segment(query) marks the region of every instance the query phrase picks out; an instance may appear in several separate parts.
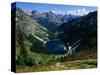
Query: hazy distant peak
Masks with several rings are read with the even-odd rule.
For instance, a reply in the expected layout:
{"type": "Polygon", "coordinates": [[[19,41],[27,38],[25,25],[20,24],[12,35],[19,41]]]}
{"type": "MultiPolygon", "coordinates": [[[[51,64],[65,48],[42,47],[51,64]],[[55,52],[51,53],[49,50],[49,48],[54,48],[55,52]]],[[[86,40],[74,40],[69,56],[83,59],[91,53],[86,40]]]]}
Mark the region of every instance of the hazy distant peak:
{"type": "Polygon", "coordinates": [[[34,10],[33,9],[32,13],[42,13],[40,11],[34,10]]]}

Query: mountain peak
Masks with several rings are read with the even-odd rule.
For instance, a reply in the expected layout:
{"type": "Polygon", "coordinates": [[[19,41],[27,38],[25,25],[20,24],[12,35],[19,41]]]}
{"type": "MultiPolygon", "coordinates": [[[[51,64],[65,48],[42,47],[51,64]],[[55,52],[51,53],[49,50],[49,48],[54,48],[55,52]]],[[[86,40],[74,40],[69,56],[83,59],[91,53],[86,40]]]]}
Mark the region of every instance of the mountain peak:
{"type": "Polygon", "coordinates": [[[30,13],[40,13],[40,11],[34,10],[30,13]]]}
{"type": "Polygon", "coordinates": [[[40,15],[42,13],[39,11],[35,10],[34,9],[31,13],[35,15],[40,15]]]}

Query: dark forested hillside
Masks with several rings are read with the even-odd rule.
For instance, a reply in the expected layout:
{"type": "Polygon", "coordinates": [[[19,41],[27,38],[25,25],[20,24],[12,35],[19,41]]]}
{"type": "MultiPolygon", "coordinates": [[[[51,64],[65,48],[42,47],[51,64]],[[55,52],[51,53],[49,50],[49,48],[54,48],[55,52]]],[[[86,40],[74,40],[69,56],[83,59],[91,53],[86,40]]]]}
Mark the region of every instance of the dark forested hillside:
{"type": "Polygon", "coordinates": [[[80,17],[76,19],[70,20],[69,22],[62,24],[59,28],[59,38],[65,42],[65,43],[69,42],[71,44],[77,40],[81,39],[81,44],[85,46],[83,47],[88,46],[96,46],[97,44],[97,11],[93,12],[91,12],[87,15],[80,17]]]}

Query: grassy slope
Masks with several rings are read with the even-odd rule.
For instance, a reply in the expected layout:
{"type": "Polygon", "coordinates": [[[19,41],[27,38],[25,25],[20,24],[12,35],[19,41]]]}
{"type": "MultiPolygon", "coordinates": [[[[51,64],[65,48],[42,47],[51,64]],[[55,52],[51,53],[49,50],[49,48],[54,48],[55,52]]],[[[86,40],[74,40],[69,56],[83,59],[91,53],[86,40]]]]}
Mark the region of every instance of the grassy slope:
{"type": "Polygon", "coordinates": [[[34,72],[43,71],[47,71],[60,70],[66,70],[79,69],[83,69],[96,68],[97,66],[97,60],[95,59],[88,59],[86,60],[78,60],[66,62],[55,62],[50,65],[40,66],[35,66],[27,67],[29,66],[21,67],[17,67],[16,72],[20,73],[21,72],[34,72]]]}
{"type": "Polygon", "coordinates": [[[85,49],[78,52],[74,52],[71,56],[69,56],[66,58],[68,62],[69,61],[78,60],[91,59],[97,59],[97,48],[96,47],[92,47],[90,48],[85,48],[85,49]]]}

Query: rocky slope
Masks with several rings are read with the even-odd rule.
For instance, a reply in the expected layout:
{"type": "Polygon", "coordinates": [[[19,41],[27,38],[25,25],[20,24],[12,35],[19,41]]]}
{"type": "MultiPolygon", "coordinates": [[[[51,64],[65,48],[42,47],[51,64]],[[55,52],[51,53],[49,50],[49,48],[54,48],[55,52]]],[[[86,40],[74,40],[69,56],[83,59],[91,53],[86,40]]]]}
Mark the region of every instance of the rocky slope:
{"type": "Polygon", "coordinates": [[[44,27],[38,23],[29,15],[23,11],[19,8],[14,9],[12,11],[12,15],[13,21],[11,22],[16,22],[16,46],[17,50],[20,50],[18,51],[16,52],[18,52],[21,50],[24,50],[23,54],[24,52],[27,53],[27,50],[30,50],[38,52],[42,51],[40,50],[43,46],[44,43],[49,40],[48,38],[49,34],[48,33],[49,31],[44,27]],[[17,12],[16,13],[16,14],[13,13],[17,12]]]}

